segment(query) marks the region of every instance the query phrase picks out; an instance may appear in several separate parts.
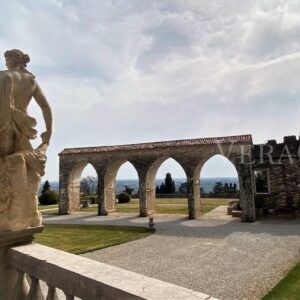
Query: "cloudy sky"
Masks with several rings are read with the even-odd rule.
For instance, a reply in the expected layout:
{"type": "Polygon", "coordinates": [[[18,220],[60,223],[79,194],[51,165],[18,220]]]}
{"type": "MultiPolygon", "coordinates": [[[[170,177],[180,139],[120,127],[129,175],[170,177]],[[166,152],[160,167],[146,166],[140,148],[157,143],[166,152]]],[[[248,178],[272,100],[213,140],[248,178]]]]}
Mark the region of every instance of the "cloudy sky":
{"type": "MultiPolygon", "coordinates": [[[[57,181],[58,175],[58,152],[67,147],[119,144],[252,133],[255,144],[263,142],[270,138],[281,140],[284,135],[299,134],[300,97],[300,1],[226,0],[156,0],[43,0],[0,0],[0,52],[17,47],[32,56],[28,69],[33,72],[52,106],[54,117],[53,139],[50,147],[46,178],[57,181]]],[[[220,160],[205,170],[207,176],[222,175],[233,175],[227,163],[220,174],[220,160]]],[[[39,108],[33,103],[28,110],[43,124],[39,108]]],[[[122,175],[131,177],[132,171],[123,167],[122,175]]],[[[175,178],[183,172],[170,166],[175,178]]],[[[3,59],[0,68],[5,69],[3,59]]]]}

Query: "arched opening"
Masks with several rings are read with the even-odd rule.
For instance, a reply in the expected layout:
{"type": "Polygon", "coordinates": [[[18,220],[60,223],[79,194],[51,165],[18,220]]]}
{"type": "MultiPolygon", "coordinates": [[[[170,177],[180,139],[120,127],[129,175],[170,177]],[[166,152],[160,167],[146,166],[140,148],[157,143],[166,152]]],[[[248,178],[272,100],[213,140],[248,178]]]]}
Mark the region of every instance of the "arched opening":
{"type": "Polygon", "coordinates": [[[68,211],[69,213],[80,210],[81,206],[81,200],[86,201],[87,206],[92,204],[92,201],[97,202],[97,187],[98,181],[97,174],[93,166],[86,161],[82,161],[75,166],[71,172],[69,176],[68,183],[68,193],[69,197],[68,206],[68,211]],[[91,197],[88,201],[87,197],[91,197]],[[93,197],[93,201],[90,199],[93,197]]]}
{"type": "Polygon", "coordinates": [[[115,185],[116,207],[116,211],[123,213],[134,213],[139,214],[139,179],[138,174],[134,166],[128,161],[120,166],[115,177],[115,185]]]}
{"type": "Polygon", "coordinates": [[[83,170],[80,177],[80,204],[81,208],[94,207],[98,204],[99,200],[98,199],[98,177],[95,168],[89,163],[88,163],[83,170]]]}
{"type": "Polygon", "coordinates": [[[156,213],[167,214],[188,214],[187,199],[187,181],[186,174],[184,170],[180,164],[172,158],[168,158],[161,163],[158,168],[155,174],[155,209],[156,213]]]}
{"type": "Polygon", "coordinates": [[[218,212],[224,211],[225,215],[227,212],[227,208],[229,204],[234,202],[239,203],[239,182],[238,173],[236,168],[230,160],[225,157],[221,155],[217,154],[207,160],[204,164],[201,169],[200,176],[200,186],[201,208],[201,214],[204,214],[218,207],[219,207],[218,212]]]}

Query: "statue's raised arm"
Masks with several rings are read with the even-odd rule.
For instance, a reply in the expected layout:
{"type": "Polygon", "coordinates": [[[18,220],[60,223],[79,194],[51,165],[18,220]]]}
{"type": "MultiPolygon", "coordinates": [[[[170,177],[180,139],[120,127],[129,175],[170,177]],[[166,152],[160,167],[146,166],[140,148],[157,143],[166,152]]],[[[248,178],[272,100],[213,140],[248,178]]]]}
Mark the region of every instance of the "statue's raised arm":
{"type": "Polygon", "coordinates": [[[41,134],[42,142],[45,144],[49,145],[50,140],[52,133],[52,114],[51,109],[46,98],[43,93],[39,85],[37,84],[36,83],[36,88],[34,92],[33,96],[40,107],[42,111],[45,122],[46,127],[46,131],[41,134]]]}
{"type": "Polygon", "coordinates": [[[27,64],[30,60],[28,55],[17,49],[13,49],[5,52],[5,57],[7,69],[0,72],[0,191],[0,231],[7,230],[20,230],[41,225],[41,216],[37,208],[37,196],[41,176],[44,175],[44,171],[46,159],[46,151],[49,144],[52,131],[52,112],[47,100],[35,79],[35,76],[27,70],[27,64]],[[42,140],[41,146],[34,150],[29,140],[35,139],[37,135],[36,128],[36,120],[28,115],[27,110],[29,104],[33,97],[42,110],[45,122],[46,130],[41,136],[42,140]]]}

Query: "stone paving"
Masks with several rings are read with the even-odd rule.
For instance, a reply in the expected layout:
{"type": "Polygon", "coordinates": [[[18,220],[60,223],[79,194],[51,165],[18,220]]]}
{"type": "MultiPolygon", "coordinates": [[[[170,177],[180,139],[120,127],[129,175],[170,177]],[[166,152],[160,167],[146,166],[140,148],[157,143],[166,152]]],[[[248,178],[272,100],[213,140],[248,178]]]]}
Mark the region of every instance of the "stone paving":
{"type": "MultiPolygon", "coordinates": [[[[188,220],[182,216],[159,216],[155,217],[157,233],[143,239],[85,254],[86,257],[113,265],[208,294],[220,299],[259,299],[271,289],[300,259],[300,219],[271,219],[249,223],[241,223],[239,219],[235,219],[225,215],[225,207],[220,207],[197,220],[188,220]]],[[[146,226],[148,219],[135,217],[130,215],[121,215],[102,217],[91,215],[81,214],[76,216],[67,216],[49,217],[45,219],[44,223],[83,224],[108,224],[123,225],[146,226]]]]}

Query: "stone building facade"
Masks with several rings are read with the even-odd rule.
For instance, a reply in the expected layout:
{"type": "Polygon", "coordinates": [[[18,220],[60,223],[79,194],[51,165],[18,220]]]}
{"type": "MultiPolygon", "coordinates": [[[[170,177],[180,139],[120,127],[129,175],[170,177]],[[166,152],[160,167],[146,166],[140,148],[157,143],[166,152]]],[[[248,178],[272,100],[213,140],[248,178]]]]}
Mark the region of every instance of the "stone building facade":
{"type": "Polygon", "coordinates": [[[300,210],[300,178],[299,141],[295,136],[285,137],[283,143],[278,144],[274,139],[263,145],[253,145],[251,134],[213,138],[206,138],[172,141],[114,146],[109,146],[65,149],[59,154],[60,160],[60,203],[59,208],[60,214],[69,214],[80,209],[80,176],[85,167],[89,162],[95,169],[98,176],[99,215],[105,215],[115,211],[115,181],[117,173],[122,164],[128,161],[134,166],[138,174],[139,182],[140,216],[147,216],[155,212],[155,178],[160,165],[169,158],[176,160],[184,169],[187,179],[188,214],[190,219],[198,218],[201,214],[201,202],[199,182],[201,169],[207,160],[216,155],[220,154],[228,158],[236,168],[239,177],[240,195],[240,204],[242,211],[241,221],[251,222],[255,221],[257,211],[269,212],[292,211],[300,210]]]}
{"type": "Polygon", "coordinates": [[[279,143],[275,140],[269,140],[266,144],[254,145],[253,150],[253,157],[252,170],[254,174],[253,178],[256,180],[256,172],[265,172],[266,176],[266,190],[262,192],[257,191],[257,184],[254,184],[255,188],[255,200],[256,208],[261,209],[263,214],[286,213],[292,213],[300,211],[300,139],[297,139],[296,136],[285,136],[282,143],[279,143]]]}

